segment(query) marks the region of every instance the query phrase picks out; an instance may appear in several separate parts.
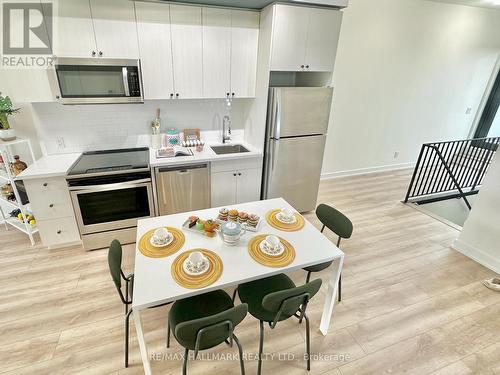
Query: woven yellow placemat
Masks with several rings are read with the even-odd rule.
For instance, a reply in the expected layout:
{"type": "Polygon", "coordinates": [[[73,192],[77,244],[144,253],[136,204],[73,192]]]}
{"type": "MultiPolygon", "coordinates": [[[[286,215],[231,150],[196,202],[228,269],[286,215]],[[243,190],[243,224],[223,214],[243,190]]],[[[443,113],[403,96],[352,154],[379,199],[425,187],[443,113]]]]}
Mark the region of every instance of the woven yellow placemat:
{"type": "Polygon", "coordinates": [[[196,289],[205,287],[211,285],[219,279],[223,270],[223,264],[221,259],[215,252],[205,249],[201,249],[192,249],[184,252],[176,257],[171,267],[171,273],[173,278],[180,286],[191,289],[196,289]],[[203,253],[205,257],[207,257],[209,261],[209,269],[205,272],[203,274],[194,276],[188,274],[184,271],[183,264],[190,254],[195,251],[199,251],[203,253]]]}
{"type": "Polygon", "coordinates": [[[303,228],[305,224],[305,219],[298,213],[293,214],[297,220],[293,223],[288,224],[280,222],[276,217],[276,214],[280,212],[280,209],[273,209],[266,214],[266,219],[269,224],[270,225],[275,228],[284,231],[297,231],[303,228]]]}
{"type": "Polygon", "coordinates": [[[277,256],[271,256],[262,252],[259,246],[261,242],[265,239],[268,234],[262,234],[254,237],[249,241],[248,246],[248,251],[251,257],[257,262],[266,266],[273,267],[283,267],[288,265],[292,263],[295,258],[296,253],[294,247],[287,241],[281,237],[279,237],[280,241],[284,245],[285,249],[281,255],[277,256]]]}
{"type": "Polygon", "coordinates": [[[166,246],[158,247],[153,246],[150,242],[151,237],[154,233],[157,228],[151,230],[147,232],[143,235],[139,241],[139,249],[142,254],[148,257],[155,258],[159,258],[168,256],[176,252],[181,249],[185,242],[185,238],[184,233],[180,230],[176,228],[170,227],[164,227],[172,234],[174,238],[170,244],[166,246]]]}

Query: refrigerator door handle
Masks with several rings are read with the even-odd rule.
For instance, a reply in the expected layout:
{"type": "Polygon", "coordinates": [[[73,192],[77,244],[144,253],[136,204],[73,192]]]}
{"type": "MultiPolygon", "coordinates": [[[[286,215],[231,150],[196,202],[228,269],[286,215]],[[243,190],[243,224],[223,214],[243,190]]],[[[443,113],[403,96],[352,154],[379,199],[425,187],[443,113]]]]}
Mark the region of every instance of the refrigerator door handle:
{"type": "Polygon", "coordinates": [[[275,168],[276,168],[277,156],[279,153],[279,143],[280,143],[278,139],[277,139],[273,141],[273,148],[271,152],[271,176],[274,172],[275,168]]]}
{"type": "Polygon", "coordinates": [[[275,123],[275,139],[280,139],[281,125],[281,90],[277,89],[276,88],[275,106],[276,104],[275,117],[274,121],[275,123]]]}

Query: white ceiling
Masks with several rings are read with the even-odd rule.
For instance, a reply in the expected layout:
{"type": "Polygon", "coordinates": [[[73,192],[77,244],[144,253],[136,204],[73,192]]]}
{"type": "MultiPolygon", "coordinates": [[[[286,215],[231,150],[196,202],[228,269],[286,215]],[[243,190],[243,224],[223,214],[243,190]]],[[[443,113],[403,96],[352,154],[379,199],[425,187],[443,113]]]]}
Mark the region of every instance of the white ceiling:
{"type": "Polygon", "coordinates": [[[449,3],[473,6],[490,8],[499,9],[500,11],[500,0],[430,0],[433,1],[449,3]]]}

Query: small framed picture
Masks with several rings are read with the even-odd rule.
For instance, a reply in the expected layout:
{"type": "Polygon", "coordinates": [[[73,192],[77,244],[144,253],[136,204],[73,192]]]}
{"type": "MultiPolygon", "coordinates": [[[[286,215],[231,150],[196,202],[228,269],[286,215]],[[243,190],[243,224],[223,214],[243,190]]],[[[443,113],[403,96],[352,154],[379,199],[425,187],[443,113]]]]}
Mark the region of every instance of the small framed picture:
{"type": "Polygon", "coordinates": [[[184,135],[184,141],[193,141],[200,140],[200,129],[184,129],[183,133],[184,135]]]}

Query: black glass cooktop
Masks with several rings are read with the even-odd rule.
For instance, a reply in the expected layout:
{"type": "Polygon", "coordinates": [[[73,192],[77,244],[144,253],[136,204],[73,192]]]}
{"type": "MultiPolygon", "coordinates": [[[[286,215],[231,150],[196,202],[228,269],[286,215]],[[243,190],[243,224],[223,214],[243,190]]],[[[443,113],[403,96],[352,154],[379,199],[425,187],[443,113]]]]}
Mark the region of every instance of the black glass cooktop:
{"type": "Polygon", "coordinates": [[[70,170],[68,175],[102,174],[123,171],[131,171],[149,167],[149,148],[133,148],[131,149],[105,150],[101,151],[84,152],[70,170]]]}

